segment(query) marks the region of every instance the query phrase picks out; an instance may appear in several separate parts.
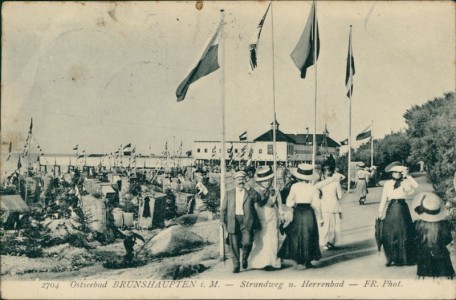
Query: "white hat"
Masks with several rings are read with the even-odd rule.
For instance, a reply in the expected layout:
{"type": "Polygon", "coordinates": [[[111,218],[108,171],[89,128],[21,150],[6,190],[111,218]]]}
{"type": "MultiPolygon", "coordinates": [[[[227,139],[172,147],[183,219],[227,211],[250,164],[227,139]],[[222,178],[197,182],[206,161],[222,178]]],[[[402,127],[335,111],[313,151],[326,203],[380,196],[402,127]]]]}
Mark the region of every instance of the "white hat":
{"type": "Polygon", "coordinates": [[[315,180],[316,178],[312,165],[304,163],[298,165],[297,169],[291,169],[290,173],[295,177],[299,179],[308,180],[315,180]]]}
{"type": "Polygon", "coordinates": [[[243,171],[237,171],[235,174],[234,172],[233,179],[235,179],[239,177],[245,177],[247,176],[245,172],[243,171]]]}
{"type": "Polygon", "coordinates": [[[442,220],[446,218],[447,213],[446,212],[445,206],[442,200],[435,194],[431,192],[422,192],[415,197],[412,204],[412,207],[417,214],[419,219],[429,222],[437,222],[442,220]]]}
{"type": "Polygon", "coordinates": [[[385,172],[389,173],[390,172],[398,172],[400,173],[407,169],[404,165],[403,167],[399,162],[394,162],[385,167],[385,172]]]}
{"type": "Polygon", "coordinates": [[[268,180],[274,177],[275,174],[269,166],[262,166],[257,169],[255,174],[254,177],[255,181],[259,182],[268,180]]]}

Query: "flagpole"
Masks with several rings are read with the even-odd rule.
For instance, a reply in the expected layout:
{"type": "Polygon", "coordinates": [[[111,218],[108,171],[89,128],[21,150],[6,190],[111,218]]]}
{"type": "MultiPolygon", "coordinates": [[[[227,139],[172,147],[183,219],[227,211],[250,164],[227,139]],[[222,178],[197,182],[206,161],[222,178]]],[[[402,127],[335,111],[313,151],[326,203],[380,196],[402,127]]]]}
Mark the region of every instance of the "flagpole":
{"type": "MultiPolygon", "coordinates": [[[[224,201],[225,195],[225,150],[225,87],[225,47],[224,24],[224,20],[225,14],[224,9],[221,9],[221,16],[220,31],[219,35],[220,39],[220,78],[221,100],[222,128],[222,143],[221,147],[222,151],[221,160],[221,168],[220,191],[220,212],[222,207],[222,201],[224,201]]],[[[222,259],[224,259],[225,255],[224,240],[224,232],[223,227],[221,227],[219,236],[220,236],[219,246],[220,246],[219,252],[222,259]]]]}
{"type": "Polygon", "coordinates": [[[312,154],[312,164],[313,170],[315,169],[316,159],[316,137],[317,115],[317,32],[316,11],[316,6],[317,4],[315,0],[314,5],[314,16],[313,20],[314,24],[313,23],[314,50],[314,54],[315,76],[315,86],[314,107],[314,125],[312,154]]]}
{"type": "MultiPolygon", "coordinates": [[[[352,111],[352,90],[351,86],[353,86],[353,76],[351,76],[351,84],[349,88],[349,126],[348,147],[348,168],[347,189],[347,193],[350,193],[351,179],[351,131],[352,111]]],[[[350,29],[349,44],[350,50],[349,48],[350,55],[352,55],[351,50],[351,41],[352,25],[350,25],[350,29]]],[[[348,62],[350,70],[350,75],[351,73],[351,69],[352,65],[351,62],[348,62]]],[[[348,58],[351,59],[351,57],[348,58]]]]}
{"type": "MultiPolygon", "coordinates": [[[[276,155],[277,157],[276,140],[276,129],[277,123],[276,118],[275,89],[275,57],[274,36],[274,32],[273,9],[273,4],[271,0],[271,31],[272,37],[271,41],[272,45],[272,69],[273,103],[273,172],[275,173],[277,170],[277,160],[276,155]]],[[[277,177],[275,176],[274,175],[273,180],[274,190],[278,189],[277,188],[277,177]]]]}
{"type": "Polygon", "coordinates": [[[371,138],[370,136],[371,140],[371,168],[373,165],[373,120],[371,120],[371,138]]]}

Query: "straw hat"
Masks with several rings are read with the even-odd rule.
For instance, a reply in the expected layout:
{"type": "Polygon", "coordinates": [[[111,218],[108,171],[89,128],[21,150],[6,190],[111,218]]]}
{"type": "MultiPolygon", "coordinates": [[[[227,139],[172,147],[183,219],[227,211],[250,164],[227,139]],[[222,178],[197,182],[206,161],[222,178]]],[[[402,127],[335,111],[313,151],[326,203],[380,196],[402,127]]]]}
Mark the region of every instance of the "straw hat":
{"type": "Polygon", "coordinates": [[[314,180],[318,178],[317,173],[316,175],[314,171],[312,165],[304,163],[303,164],[299,164],[297,168],[295,170],[294,168],[290,170],[290,173],[295,177],[299,179],[306,180],[314,180]]]}
{"type": "Polygon", "coordinates": [[[394,162],[385,167],[385,172],[389,173],[390,172],[398,172],[400,173],[407,169],[406,167],[401,165],[398,161],[394,162]]]}
{"type": "Polygon", "coordinates": [[[234,179],[241,177],[245,177],[247,176],[245,172],[243,171],[236,171],[238,172],[234,173],[233,178],[234,179]]]}
{"type": "Polygon", "coordinates": [[[262,167],[257,168],[256,172],[254,176],[254,180],[258,182],[265,181],[270,179],[273,178],[275,174],[269,166],[260,166],[262,167]]]}
{"type": "Polygon", "coordinates": [[[431,192],[422,192],[415,197],[412,204],[412,207],[417,214],[419,219],[429,222],[437,222],[442,220],[446,218],[447,213],[446,212],[445,206],[442,200],[435,194],[431,192]]]}
{"type": "Polygon", "coordinates": [[[361,161],[358,165],[357,163],[357,167],[362,168],[366,167],[364,166],[366,165],[362,162],[361,161]]]}

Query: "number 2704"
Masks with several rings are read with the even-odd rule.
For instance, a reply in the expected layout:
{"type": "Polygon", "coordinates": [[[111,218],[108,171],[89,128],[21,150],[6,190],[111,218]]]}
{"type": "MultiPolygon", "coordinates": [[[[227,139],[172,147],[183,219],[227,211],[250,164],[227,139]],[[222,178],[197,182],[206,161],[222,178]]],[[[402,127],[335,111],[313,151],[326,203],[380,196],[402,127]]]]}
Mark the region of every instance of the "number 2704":
{"type": "Polygon", "coordinates": [[[59,287],[59,283],[42,283],[41,288],[44,289],[48,289],[53,288],[58,289],[59,287]]]}

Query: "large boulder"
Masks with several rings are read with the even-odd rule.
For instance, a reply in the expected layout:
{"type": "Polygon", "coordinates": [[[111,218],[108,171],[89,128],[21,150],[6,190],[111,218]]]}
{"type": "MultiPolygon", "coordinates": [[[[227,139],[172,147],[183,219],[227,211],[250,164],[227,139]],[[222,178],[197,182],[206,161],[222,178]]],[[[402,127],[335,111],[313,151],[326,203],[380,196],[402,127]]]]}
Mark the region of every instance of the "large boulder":
{"type": "Polygon", "coordinates": [[[186,228],[178,225],[177,226],[173,226],[162,231],[146,244],[144,248],[146,249],[145,253],[152,256],[172,256],[191,251],[204,245],[204,239],[200,236],[192,232],[186,228]]]}

